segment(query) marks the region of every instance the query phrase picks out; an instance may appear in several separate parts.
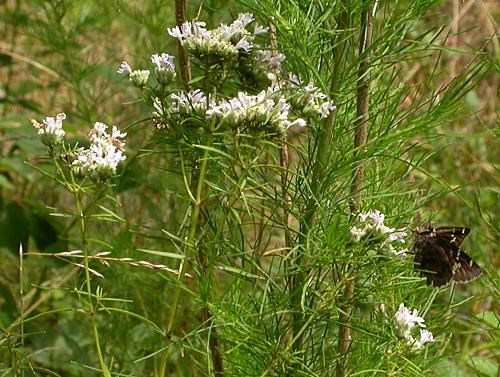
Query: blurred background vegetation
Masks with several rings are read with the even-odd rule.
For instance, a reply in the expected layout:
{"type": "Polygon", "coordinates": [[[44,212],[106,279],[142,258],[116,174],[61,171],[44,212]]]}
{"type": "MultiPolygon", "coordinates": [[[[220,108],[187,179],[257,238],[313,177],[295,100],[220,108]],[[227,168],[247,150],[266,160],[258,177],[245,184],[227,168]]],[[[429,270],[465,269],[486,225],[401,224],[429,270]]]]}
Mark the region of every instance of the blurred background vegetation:
{"type": "MultiPolygon", "coordinates": [[[[68,200],[67,193],[27,165],[26,160],[46,170],[54,169],[38,157],[47,154],[29,121],[62,112],[67,114],[66,131],[74,140],[82,140],[95,120],[117,125],[128,132],[128,158],[123,175],[115,182],[116,210],[126,223],[101,225],[92,231],[115,255],[144,259],[141,248],[161,250],[171,248],[171,242],[160,234],[159,228],[173,229],[183,221],[176,205],[177,194],[183,185],[182,181],[162,179],[160,172],[169,171],[169,162],[159,158],[138,158],[149,146],[149,127],[137,127],[137,119],[149,120],[150,110],[116,72],[122,59],[134,66],[145,66],[153,53],[176,50],[175,40],[168,37],[165,30],[175,24],[172,0],[135,1],[3,0],[0,4],[0,373],[29,353],[32,361],[53,371],[42,375],[78,376],[91,375],[80,367],[94,363],[88,351],[91,341],[75,312],[69,311],[63,315],[45,315],[53,310],[62,311],[75,306],[75,297],[69,294],[79,272],[64,262],[53,258],[29,257],[25,259],[25,305],[30,311],[27,316],[41,315],[34,321],[26,323],[27,347],[22,349],[12,343],[15,333],[11,326],[19,316],[19,243],[28,251],[57,252],[71,250],[77,244],[64,218],[51,216],[54,208],[64,209],[68,200]]],[[[429,95],[421,90],[439,90],[467,68],[474,56],[484,60],[487,70],[482,70],[460,102],[461,109],[447,122],[430,128],[406,141],[422,159],[421,168],[404,177],[411,186],[425,188],[425,194],[416,205],[421,211],[412,226],[424,224],[430,220],[440,225],[466,226],[473,229],[464,247],[485,270],[489,284],[474,283],[456,292],[458,302],[475,297],[460,307],[453,325],[458,337],[450,340],[448,356],[435,371],[437,376],[499,376],[498,299],[499,163],[498,92],[500,64],[500,47],[496,36],[500,11],[496,0],[444,0],[428,2],[429,8],[407,33],[408,43],[422,34],[436,35],[436,50],[423,50],[393,63],[400,85],[414,88],[413,93],[401,101],[402,109],[429,95]]],[[[110,296],[134,299],[145,318],[157,318],[170,293],[163,288],[168,279],[164,274],[113,265],[106,269],[106,288],[110,296]]],[[[143,371],[152,369],[152,358],[132,365],[134,361],[158,348],[158,336],[149,336],[142,321],[131,323],[128,317],[113,314],[106,317],[106,323],[101,323],[113,353],[122,355],[122,367],[130,363],[123,375],[149,375],[143,371]]],[[[266,19],[268,2],[238,2],[212,0],[188,2],[188,19],[195,18],[201,9],[200,17],[210,25],[232,20],[239,10],[249,10],[266,19]]],[[[301,37],[300,20],[289,20],[287,49],[300,51],[309,42],[301,37]]],[[[183,318],[185,327],[196,317],[194,310],[183,318]]],[[[180,376],[200,375],[187,369],[175,371],[180,376]]],[[[397,2],[404,9],[409,0],[397,2]]]]}

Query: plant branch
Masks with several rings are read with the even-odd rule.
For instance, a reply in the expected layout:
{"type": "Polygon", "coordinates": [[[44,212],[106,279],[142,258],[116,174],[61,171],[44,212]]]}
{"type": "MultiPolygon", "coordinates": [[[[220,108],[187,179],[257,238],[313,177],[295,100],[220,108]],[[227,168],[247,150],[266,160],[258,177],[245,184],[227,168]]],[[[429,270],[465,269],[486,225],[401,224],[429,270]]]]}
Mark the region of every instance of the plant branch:
{"type": "MultiPolygon", "coordinates": [[[[178,51],[181,70],[181,76],[184,82],[187,90],[190,86],[191,74],[190,67],[189,58],[186,51],[182,45],[180,41],[177,41],[177,47],[178,51]]],[[[185,0],[175,0],[175,7],[176,25],[180,27],[186,20],[186,4],[185,0]]]]}
{"type": "MultiPolygon", "coordinates": [[[[361,154],[367,141],[369,111],[369,93],[370,71],[370,63],[368,50],[370,46],[372,33],[373,12],[377,3],[376,1],[373,6],[365,7],[361,14],[361,28],[359,50],[359,54],[360,60],[358,69],[357,92],[357,116],[354,123],[354,158],[361,154]]],[[[340,319],[338,350],[342,357],[337,364],[336,377],[342,377],[346,375],[348,364],[348,353],[352,343],[351,324],[351,316],[353,308],[352,302],[355,288],[354,283],[354,277],[350,276],[353,268],[348,266],[345,276],[346,278],[346,284],[343,296],[343,300],[344,307],[340,319]]],[[[360,195],[364,181],[365,163],[363,159],[360,159],[354,172],[350,190],[351,194],[350,210],[351,216],[358,212],[360,207],[361,199],[360,195]]]]}
{"type": "MultiPolygon", "coordinates": [[[[187,239],[184,245],[184,252],[186,259],[181,262],[181,266],[179,270],[178,280],[181,281],[187,273],[189,259],[197,256],[199,260],[206,258],[197,251],[197,247],[195,243],[195,239],[199,229],[199,224],[203,200],[203,192],[206,174],[208,169],[209,153],[209,148],[204,148],[200,168],[193,171],[192,176],[195,187],[195,198],[194,202],[191,195],[192,209],[192,213],[190,218],[190,222],[187,239]]],[[[167,325],[167,338],[171,332],[174,324],[181,291],[181,286],[177,284],[173,297],[173,301],[167,325]]],[[[217,373],[217,366],[220,365],[219,375],[222,375],[222,359],[218,350],[211,349],[212,357],[218,358],[212,362],[217,373]]],[[[166,375],[166,367],[168,359],[168,347],[163,352],[160,368],[159,376],[162,377],[166,375]]],[[[211,147],[213,142],[213,133],[210,129],[205,144],[207,147],[211,147]]],[[[217,341],[210,341],[210,345],[217,345],[217,341]]],[[[212,321],[208,321],[209,316],[205,316],[207,321],[208,326],[212,321]]],[[[202,265],[203,273],[206,274],[205,267],[207,266],[202,265]]],[[[209,312],[208,308],[203,308],[209,312]]],[[[211,336],[216,336],[216,333],[211,336]]]]}
{"type": "MultiPolygon", "coordinates": [[[[96,316],[98,303],[94,306],[92,297],[91,280],[89,262],[90,258],[89,255],[87,234],[88,224],[88,220],[91,216],[93,206],[89,207],[88,213],[83,211],[82,199],[79,191],[74,192],[77,212],[79,219],[83,255],[86,287],[87,299],[88,301],[87,308],[91,323],[92,331],[94,338],[96,350],[100,365],[102,374],[105,377],[112,377],[104,361],[104,358],[102,354],[97,326],[96,316]]],[[[100,188],[98,188],[94,204],[99,200],[102,192],[100,188]]]]}

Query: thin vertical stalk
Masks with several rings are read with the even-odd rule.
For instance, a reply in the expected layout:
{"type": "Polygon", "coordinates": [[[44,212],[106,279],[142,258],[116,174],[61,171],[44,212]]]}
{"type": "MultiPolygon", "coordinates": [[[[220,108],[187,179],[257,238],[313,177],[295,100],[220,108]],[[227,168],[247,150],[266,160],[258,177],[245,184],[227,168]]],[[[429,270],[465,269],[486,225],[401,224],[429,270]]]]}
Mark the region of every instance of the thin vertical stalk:
{"type": "MultiPolygon", "coordinates": [[[[88,302],[87,307],[91,323],[92,331],[95,343],[96,350],[103,377],[112,377],[105,363],[100,344],[99,336],[96,319],[97,308],[98,302],[94,307],[91,285],[91,281],[89,265],[89,255],[87,235],[88,223],[88,219],[90,216],[91,208],[87,214],[81,209],[83,208],[81,196],[79,192],[74,192],[77,212],[79,217],[79,221],[83,255],[84,255],[84,266],[86,285],[86,290],[88,302]]],[[[100,195],[96,195],[96,203],[100,196],[100,195]]]]}
{"type": "MultiPolygon", "coordinates": [[[[313,227],[316,212],[318,203],[318,197],[321,191],[321,179],[324,175],[328,162],[332,147],[331,143],[335,122],[335,112],[331,112],[324,121],[322,126],[319,130],[317,138],[317,152],[315,158],[310,186],[311,195],[306,205],[304,217],[300,225],[300,245],[306,245],[307,241],[308,233],[313,227]]],[[[293,321],[294,346],[294,350],[300,350],[302,346],[302,336],[303,320],[301,310],[301,293],[306,277],[306,273],[301,269],[302,261],[302,257],[300,250],[293,262],[296,266],[296,272],[293,277],[291,286],[292,296],[292,303],[295,309],[293,321]]],[[[339,44],[335,44],[333,55],[334,62],[332,76],[330,86],[330,97],[335,99],[334,90],[340,80],[342,59],[345,55],[347,47],[347,40],[346,35],[348,27],[348,18],[347,7],[343,7],[337,19],[337,27],[340,31],[336,38],[339,44]]]]}
{"type": "MultiPolygon", "coordinates": [[[[20,334],[20,345],[24,350],[24,315],[25,317],[24,308],[24,289],[23,280],[24,273],[23,256],[23,252],[22,243],[20,243],[19,248],[19,278],[20,286],[19,291],[20,299],[19,303],[20,317],[20,328],[19,332],[20,334]]],[[[24,377],[25,373],[24,372],[24,367],[21,367],[21,377],[24,377]]]]}
{"type": "MultiPolygon", "coordinates": [[[[5,9],[5,14],[9,13],[14,16],[13,19],[14,23],[5,22],[5,36],[9,35],[7,29],[9,25],[13,25],[12,26],[10,37],[10,49],[15,51],[14,47],[18,36],[17,32],[19,23],[20,13],[20,6],[21,2],[20,0],[16,0],[14,4],[14,10],[5,9]]],[[[5,98],[11,97],[11,84],[15,81],[11,80],[14,74],[14,68],[18,65],[12,64],[8,64],[7,73],[5,80],[3,85],[5,94],[5,98]]],[[[11,107],[10,105],[10,101],[5,101],[2,107],[2,117],[9,113],[11,107]]],[[[7,9],[8,5],[8,2],[5,6],[7,9]]],[[[7,37],[4,39],[7,40],[7,37]]]]}
{"type": "MultiPolygon", "coordinates": [[[[292,228],[290,215],[291,199],[288,190],[288,186],[289,178],[288,174],[289,170],[289,157],[287,139],[286,133],[280,137],[279,143],[280,173],[283,210],[283,218],[284,238],[285,250],[291,250],[291,240],[290,229],[292,228]]],[[[276,57],[278,47],[276,31],[275,25],[271,22],[269,23],[270,35],[270,46],[272,50],[272,55],[276,57]]],[[[288,283],[290,291],[293,289],[292,282],[290,278],[290,272],[292,269],[293,258],[287,258],[286,261],[287,276],[289,279],[288,283]]]]}
{"type": "Polygon", "coordinates": [[[213,326],[213,315],[207,306],[202,308],[202,317],[205,324],[207,328],[210,328],[209,346],[214,374],[216,377],[223,376],[224,372],[222,355],[219,350],[220,349],[218,339],[216,328],[211,326],[213,326]]]}
{"type": "MultiPolygon", "coordinates": [[[[285,134],[279,138],[279,159],[281,171],[280,172],[281,187],[282,203],[283,207],[282,212],[283,235],[284,239],[285,253],[292,251],[292,241],[290,231],[292,227],[290,214],[291,200],[288,190],[289,178],[289,156],[287,139],[287,135],[285,134]]],[[[291,258],[285,258],[285,275],[287,287],[292,299],[292,303],[295,310],[292,315],[293,325],[288,331],[288,335],[291,340],[287,347],[291,348],[295,347],[296,340],[301,340],[302,332],[298,333],[300,327],[298,323],[302,318],[300,311],[299,301],[293,299],[294,295],[298,295],[295,284],[296,280],[294,276],[294,264],[299,257],[298,253],[301,251],[295,251],[291,258]]],[[[269,25],[270,33],[270,45],[274,57],[277,53],[278,47],[276,29],[274,24],[270,21],[269,25]]]]}
{"type": "MultiPolygon", "coordinates": [[[[354,158],[361,154],[367,141],[369,111],[369,99],[370,63],[368,51],[371,41],[373,18],[373,13],[378,2],[375,2],[373,7],[365,7],[361,14],[361,28],[359,50],[360,62],[359,60],[357,87],[357,116],[354,123],[354,158]]],[[[342,377],[346,375],[348,364],[348,353],[352,343],[351,322],[351,316],[353,308],[352,302],[355,288],[352,273],[353,267],[349,265],[345,274],[346,280],[346,284],[342,300],[344,305],[340,319],[338,350],[341,358],[337,364],[336,373],[336,377],[342,377]]],[[[360,159],[354,172],[350,190],[351,196],[350,207],[351,215],[359,211],[361,200],[361,193],[364,182],[365,163],[363,159],[360,159]]]]}
{"type": "MultiPolygon", "coordinates": [[[[189,83],[191,79],[191,74],[190,67],[189,58],[186,51],[182,45],[180,41],[177,41],[177,47],[178,51],[181,70],[181,76],[187,89],[190,87],[189,83]]],[[[176,25],[180,27],[186,20],[186,4],[185,0],[175,0],[175,7],[176,25]]]]}
{"type": "MultiPolygon", "coordinates": [[[[192,199],[192,214],[191,214],[187,240],[184,247],[184,252],[186,259],[181,265],[178,277],[179,282],[183,279],[187,271],[188,265],[188,259],[196,256],[201,257],[197,253],[195,243],[195,239],[198,232],[202,205],[203,203],[203,192],[206,174],[208,169],[209,153],[209,148],[203,150],[200,168],[192,172],[192,177],[195,181],[195,195],[189,195],[195,199],[192,199]]],[[[167,338],[170,334],[174,325],[180,296],[181,288],[179,284],[175,290],[173,296],[173,302],[167,324],[167,338]]],[[[211,350],[214,368],[217,372],[216,366],[220,365],[219,375],[222,375],[222,360],[218,348],[211,350]]],[[[165,376],[168,359],[168,348],[163,351],[160,367],[159,376],[161,377],[165,376]]],[[[205,145],[210,148],[213,142],[213,133],[210,129],[205,145]]],[[[211,325],[211,316],[207,316],[207,321],[210,317],[210,321],[206,324],[211,325]]],[[[217,341],[211,343],[213,346],[218,347],[217,341]]]]}

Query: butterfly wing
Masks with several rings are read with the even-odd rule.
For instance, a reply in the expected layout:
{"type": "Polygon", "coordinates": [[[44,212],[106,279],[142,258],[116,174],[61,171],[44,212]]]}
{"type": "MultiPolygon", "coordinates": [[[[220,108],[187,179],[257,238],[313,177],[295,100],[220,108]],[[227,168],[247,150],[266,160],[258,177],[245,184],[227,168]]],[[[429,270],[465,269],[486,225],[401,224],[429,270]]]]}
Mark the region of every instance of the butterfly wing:
{"type": "Polygon", "coordinates": [[[416,243],[414,264],[416,269],[420,271],[420,276],[425,277],[426,279],[427,285],[438,287],[445,285],[452,279],[453,273],[448,255],[442,246],[435,242],[435,239],[429,238],[416,243]]]}
{"type": "Polygon", "coordinates": [[[452,267],[452,279],[458,282],[464,283],[475,279],[481,275],[482,271],[480,267],[462,250],[455,246],[452,250],[453,255],[454,259],[452,267]]]}
{"type": "Polygon", "coordinates": [[[416,269],[420,270],[421,277],[426,277],[428,285],[439,287],[446,284],[452,279],[458,282],[468,282],[480,276],[481,272],[480,268],[459,246],[470,231],[470,228],[450,227],[444,227],[435,229],[430,227],[426,229],[417,231],[416,240],[414,245],[415,257],[414,261],[416,269]]]}
{"type": "Polygon", "coordinates": [[[463,241],[470,231],[470,228],[460,227],[440,227],[433,230],[436,236],[440,240],[445,240],[448,242],[457,246],[460,246],[463,241]]]}

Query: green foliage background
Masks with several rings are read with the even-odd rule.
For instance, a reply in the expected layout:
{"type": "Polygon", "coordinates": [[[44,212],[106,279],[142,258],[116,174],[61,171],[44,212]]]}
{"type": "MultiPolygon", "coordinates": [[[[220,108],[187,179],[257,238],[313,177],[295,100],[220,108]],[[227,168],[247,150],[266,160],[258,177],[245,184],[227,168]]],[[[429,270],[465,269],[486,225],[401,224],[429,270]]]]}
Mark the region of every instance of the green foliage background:
{"type": "MultiPolygon", "coordinates": [[[[211,376],[207,346],[210,329],[203,328],[198,310],[206,304],[214,314],[229,376],[290,375],[331,376],[335,373],[337,331],[343,303],[340,298],[347,279],[356,279],[353,326],[355,341],[350,357],[350,375],[498,376],[499,349],[498,326],[498,125],[498,79],[500,53],[495,22],[500,13],[494,1],[412,1],[380,2],[373,32],[370,125],[368,147],[358,156],[352,154],[352,123],[354,118],[358,59],[356,41],[362,2],[317,1],[313,2],[265,1],[230,3],[223,1],[188,2],[188,19],[198,16],[212,26],[231,21],[239,11],[251,11],[261,23],[274,22],[279,49],[287,56],[286,68],[328,90],[332,84],[338,114],[317,201],[315,226],[308,232],[296,232],[296,248],[305,252],[300,271],[310,277],[308,288],[290,295],[286,290],[286,260],[278,251],[283,245],[283,227],[255,229],[276,220],[273,214],[280,208],[278,168],[257,170],[249,184],[259,188],[261,197],[250,198],[251,216],[241,199],[229,215],[212,200],[206,234],[217,234],[217,223],[225,215],[230,219],[222,237],[206,239],[204,247],[213,251],[214,279],[209,302],[204,302],[195,283],[182,284],[182,305],[170,351],[168,376],[211,376]],[[349,244],[349,186],[352,170],[360,158],[367,161],[366,194],[362,209],[381,209],[392,227],[412,227],[427,224],[467,226],[473,229],[463,246],[485,270],[482,278],[468,285],[436,291],[425,286],[412,271],[411,258],[402,261],[366,252],[367,245],[349,244]],[[437,340],[423,355],[408,354],[393,335],[392,315],[402,301],[423,313],[437,340]],[[299,313],[310,323],[304,336],[303,352],[287,346],[291,319],[299,313]],[[342,34],[335,27],[334,18],[347,6],[349,28],[342,34]],[[346,275],[350,264],[356,265],[356,276],[346,275]],[[337,59],[340,46],[346,49],[337,59]]],[[[179,262],[163,253],[179,251],[169,234],[183,228],[189,214],[182,177],[169,146],[154,138],[149,108],[115,70],[123,59],[135,67],[147,67],[151,54],[176,51],[175,40],[164,31],[175,24],[173,1],[9,1],[0,2],[0,147],[0,375],[43,375],[82,376],[97,375],[93,345],[78,293],[84,279],[81,269],[53,257],[26,256],[23,274],[25,321],[22,337],[19,332],[20,304],[19,242],[29,252],[53,253],[80,248],[69,214],[72,204],[67,192],[27,165],[25,161],[50,172],[52,168],[29,120],[65,111],[67,135],[81,142],[95,120],[117,125],[128,132],[127,158],[113,189],[116,200],[105,203],[115,220],[97,223],[91,232],[96,250],[113,250],[112,255],[165,264],[176,269],[179,262]]],[[[124,376],[158,376],[158,354],[166,345],[162,331],[177,279],[166,272],[132,267],[123,263],[96,264],[92,266],[106,277],[93,282],[103,288],[110,310],[101,312],[97,318],[107,360],[114,374],[124,376]]],[[[311,177],[318,150],[319,124],[306,135],[293,135],[291,141],[292,168],[298,172],[291,181],[292,215],[301,224],[311,195],[311,177]]],[[[276,148],[265,157],[272,167],[278,164],[276,148]]],[[[214,185],[222,177],[210,177],[214,185]]]]}

